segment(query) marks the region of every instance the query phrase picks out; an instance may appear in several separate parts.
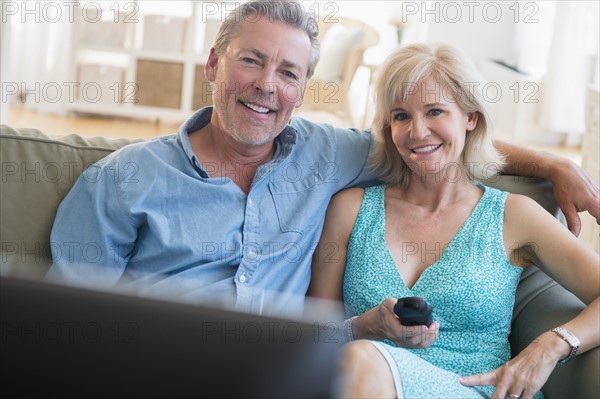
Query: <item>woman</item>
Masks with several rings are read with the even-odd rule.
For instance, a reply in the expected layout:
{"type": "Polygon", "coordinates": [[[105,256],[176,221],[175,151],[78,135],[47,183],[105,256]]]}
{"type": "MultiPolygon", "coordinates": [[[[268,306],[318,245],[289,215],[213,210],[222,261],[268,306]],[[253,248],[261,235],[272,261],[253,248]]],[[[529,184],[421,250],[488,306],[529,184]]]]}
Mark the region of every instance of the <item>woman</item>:
{"type": "Polygon", "coordinates": [[[342,355],[339,391],[340,396],[367,397],[476,397],[512,398],[540,396],[539,391],[558,362],[600,345],[599,255],[586,249],[567,229],[530,198],[489,188],[477,183],[487,172],[500,170],[504,160],[493,148],[489,120],[480,91],[481,85],[474,68],[455,49],[444,45],[412,45],[399,48],[382,66],[376,88],[376,118],[373,131],[379,142],[371,161],[385,184],[365,189],[355,188],[338,193],[330,203],[322,236],[314,258],[313,275],[308,295],[344,301],[351,318],[344,325],[352,339],[363,339],[347,344],[342,355]],[[510,359],[509,332],[516,290],[523,267],[534,262],[589,306],[559,330],[543,333],[514,359],[510,359]],[[392,310],[398,297],[423,296],[434,308],[431,326],[403,326],[392,310]]]}

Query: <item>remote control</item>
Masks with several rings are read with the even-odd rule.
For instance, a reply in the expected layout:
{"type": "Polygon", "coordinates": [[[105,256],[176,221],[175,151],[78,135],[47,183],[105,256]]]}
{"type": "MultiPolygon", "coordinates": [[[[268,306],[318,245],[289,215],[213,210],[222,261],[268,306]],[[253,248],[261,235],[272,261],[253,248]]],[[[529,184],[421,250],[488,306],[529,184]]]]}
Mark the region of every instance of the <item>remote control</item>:
{"type": "Polygon", "coordinates": [[[400,319],[401,323],[406,326],[423,325],[429,326],[433,323],[432,316],[432,307],[424,298],[418,297],[405,297],[399,299],[394,307],[394,311],[400,319]]]}

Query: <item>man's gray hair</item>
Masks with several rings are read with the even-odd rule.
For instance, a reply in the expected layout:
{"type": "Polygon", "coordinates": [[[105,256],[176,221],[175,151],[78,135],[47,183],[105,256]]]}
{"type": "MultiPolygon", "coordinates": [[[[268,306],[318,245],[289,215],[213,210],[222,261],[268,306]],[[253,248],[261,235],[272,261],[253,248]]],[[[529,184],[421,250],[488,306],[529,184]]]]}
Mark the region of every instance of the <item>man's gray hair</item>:
{"type": "Polygon", "coordinates": [[[307,33],[311,44],[311,57],[307,73],[307,80],[311,78],[313,74],[320,55],[320,46],[318,40],[318,35],[319,31],[318,24],[314,15],[305,11],[304,6],[297,1],[291,0],[260,0],[238,4],[234,10],[226,16],[219,29],[214,46],[216,52],[218,56],[223,55],[230,41],[236,36],[238,26],[244,21],[253,22],[257,21],[257,16],[269,18],[270,21],[277,21],[286,23],[307,33]]]}

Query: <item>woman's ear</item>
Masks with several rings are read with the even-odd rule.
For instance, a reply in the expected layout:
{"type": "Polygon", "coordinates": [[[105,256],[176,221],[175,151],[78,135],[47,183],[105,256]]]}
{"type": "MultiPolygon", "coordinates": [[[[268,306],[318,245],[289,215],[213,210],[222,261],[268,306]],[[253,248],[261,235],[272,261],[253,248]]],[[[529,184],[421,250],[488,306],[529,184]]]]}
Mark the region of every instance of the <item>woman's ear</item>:
{"type": "Polygon", "coordinates": [[[466,128],[467,132],[468,132],[474,129],[477,125],[479,114],[476,110],[467,114],[467,124],[466,128]]]}

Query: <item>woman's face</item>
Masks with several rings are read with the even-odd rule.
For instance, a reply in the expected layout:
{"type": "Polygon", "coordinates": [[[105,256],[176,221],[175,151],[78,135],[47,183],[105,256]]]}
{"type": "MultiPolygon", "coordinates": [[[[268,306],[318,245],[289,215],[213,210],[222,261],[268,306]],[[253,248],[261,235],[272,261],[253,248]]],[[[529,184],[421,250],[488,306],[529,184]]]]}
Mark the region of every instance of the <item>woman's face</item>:
{"type": "Polygon", "coordinates": [[[431,77],[420,81],[412,87],[405,101],[397,101],[392,107],[390,118],[392,139],[399,153],[414,174],[421,176],[434,175],[441,173],[453,165],[462,169],[462,158],[467,131],[473,130],[477,123],[477,113],[465,113],[459,106],[447,85],[440,83],[431,77]]]}

